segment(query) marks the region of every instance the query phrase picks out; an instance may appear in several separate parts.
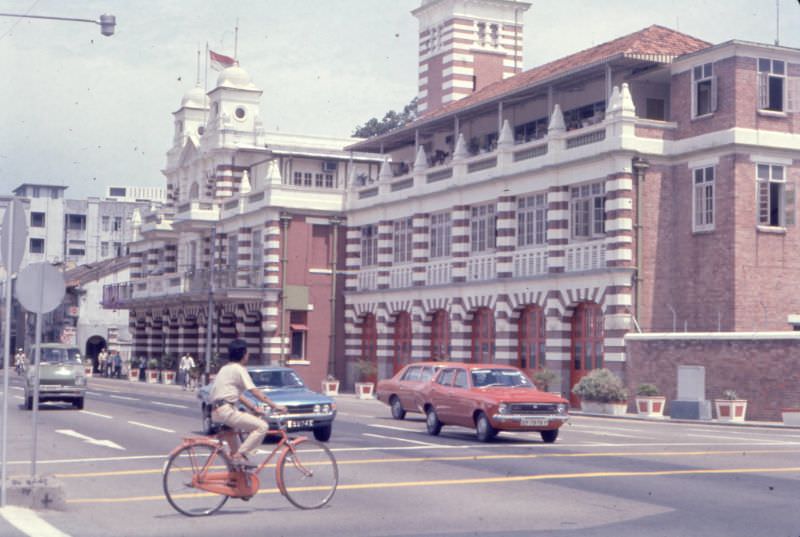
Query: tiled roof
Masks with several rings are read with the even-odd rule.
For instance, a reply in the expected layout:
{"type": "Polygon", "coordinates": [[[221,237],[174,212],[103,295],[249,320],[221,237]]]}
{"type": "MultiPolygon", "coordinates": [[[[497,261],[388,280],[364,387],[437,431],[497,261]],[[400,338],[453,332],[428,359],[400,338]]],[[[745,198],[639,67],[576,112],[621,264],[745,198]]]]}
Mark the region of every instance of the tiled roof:
{"type": "Polygon", "coordinates": [[[707,42],[693,37],[658,25],[653,25],[644,29],[534,68],[507,79],[493,83],[462,99],[444,105],[422,116],[416,123],[447,115],[464,108],[495,99],[501,96],[546,80],[559,74],[602,62],[620,56],[663,63],[668,63],[678,56],[694,52],[712,45],[707,42]]]}

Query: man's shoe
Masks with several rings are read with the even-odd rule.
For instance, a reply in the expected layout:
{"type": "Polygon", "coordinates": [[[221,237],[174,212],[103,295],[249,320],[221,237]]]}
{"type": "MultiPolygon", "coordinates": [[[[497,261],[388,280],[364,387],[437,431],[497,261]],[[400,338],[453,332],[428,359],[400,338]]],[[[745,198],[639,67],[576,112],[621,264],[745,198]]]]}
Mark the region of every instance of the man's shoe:
{"type": "Polygon", "coordinates": [[[248,469],[253,469],[258,467],[258,465],[250,461],[245,455],[237,453],[230,458],[234,466],[247,470],[248,469]]]}

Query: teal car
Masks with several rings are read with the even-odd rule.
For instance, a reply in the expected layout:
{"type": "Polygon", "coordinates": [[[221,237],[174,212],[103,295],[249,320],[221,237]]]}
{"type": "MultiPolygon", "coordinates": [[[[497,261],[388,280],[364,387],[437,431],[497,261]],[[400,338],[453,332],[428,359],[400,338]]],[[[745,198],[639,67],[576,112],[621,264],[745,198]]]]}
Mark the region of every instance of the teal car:
{"type": "Polygon", "coordinates": [[[31,411],[33,407],[35,377],[37,369],[39,374],[39,401],[66,401],[72,403],[77,409],[83,409],[87,383],[84,366],[81,360],[79,349],[75,346],[56,343],[43,343],[39,345],[40,355],[39,364],[35,363],[37,346],[32,346],[27,354],[30,363],[25,372],[25,408],[31,411]]]}

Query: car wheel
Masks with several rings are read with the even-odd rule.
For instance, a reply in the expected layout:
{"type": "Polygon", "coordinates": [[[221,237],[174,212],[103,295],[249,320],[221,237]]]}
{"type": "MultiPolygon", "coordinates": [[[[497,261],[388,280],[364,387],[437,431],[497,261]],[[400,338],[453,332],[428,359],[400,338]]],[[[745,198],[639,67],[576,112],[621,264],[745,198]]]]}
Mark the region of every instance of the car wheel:
{"type": "Polygon", "coordinates": [[[398,420],[403,420],[406,414],[398,397],[393,395],[390,402],[392,417],[398,420]]]}
{"type": "Polygon", "coordinates": [[[207,435],[211,435],[217,433],[217,426],[213,423],[210,410],[205,405],[203,409],[202,430],[203,434],[207,435]]]}
{"type": "Polygon", "coordinates": [[[28,396],[25,400],[25,409],[28,410],[32,410],[33,408],[33,400],[32,396],[28,396]]]}
{"type": "Polygon", "coordinates": [[[553,443],[557,439],[559,432],[558,428],[554,430],[549,430],[540,432],[543,442],[548,443],[553,443]]]}
{"type": "Polygon", "coordinates": [[[84,399],[82,396],[81,398],[75,399],[72,402],[73,406],[79,410],[82,410],[84,407],[84,399]]]}
{"type": "Polygon", "coordinates": [[[319,426],[314,427],[313,431],[314,437],[317,441],[323,442],[327,442],[330,438],[332,433],[332,424],[328,423],[330,424],[319,426]]]}
{"type": "Polygon", "coordinates": [[[439,435],[442,427],[442,423],[439,420],[434,409],[433,408],[429,408],[426,413],[426,427],[429,434],[434,436],[439,435]]]}
{"type": "Polygon", "coordinates": [[[481,411],[476,420],[476,435],[478,440],[482,442],[487,442],[492,440],[497,435],[497,431],[490,423],[487,416],[481,411]]]}

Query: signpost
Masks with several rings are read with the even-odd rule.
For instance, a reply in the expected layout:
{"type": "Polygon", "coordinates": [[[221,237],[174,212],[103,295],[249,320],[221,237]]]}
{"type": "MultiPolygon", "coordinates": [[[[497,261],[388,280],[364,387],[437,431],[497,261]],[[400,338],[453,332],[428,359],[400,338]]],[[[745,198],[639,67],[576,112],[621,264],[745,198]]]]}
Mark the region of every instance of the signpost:
{"type": "Polygon", "coordinates": [[[41,350],[41,318],[43,313],[47,313],[53,310],[61,304],[65,293],[65,283],[62,273],[48,263],[41,262],[28,265],[19,274],[17,278],[16,295],[22,306],[29,311],[36,313],[35,344],[35,353],[34,360],[30,362],[34,372],[33,387],[34,385],[32,424],[33,431],[31,477],[35,478],[36,472],[37,442],[37,424],[39,400],[39,385],[41,350]]]}
{"type": "Polygon", "coordinates": [[[4,215],[0,240],[0,258],[2,258],[6,273],[5,286],[5,307],[3,357],[4,378],[3,383],[2,423],[1,441],[2,445],[0,480],[0,507],[6,506],[7,454],[8,393],[9,389],[9,370],[11,349],[10,344],[10,331],[12,284],[12,274],[17,271],[21,263],[24,253],[27,234],[27,221],[22,203],[14,197],[9,204],[4,215]]]}

